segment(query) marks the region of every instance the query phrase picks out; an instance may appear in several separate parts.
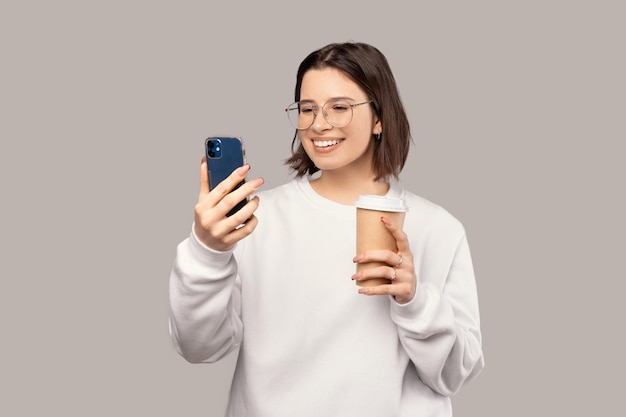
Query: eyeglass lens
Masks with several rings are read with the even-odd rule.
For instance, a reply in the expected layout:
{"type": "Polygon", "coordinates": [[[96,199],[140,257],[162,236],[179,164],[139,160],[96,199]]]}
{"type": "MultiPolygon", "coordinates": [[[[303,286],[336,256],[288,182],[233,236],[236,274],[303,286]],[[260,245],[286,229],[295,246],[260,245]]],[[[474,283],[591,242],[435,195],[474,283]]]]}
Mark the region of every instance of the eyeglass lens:
{"type": "MultiPolygon", "coordinates": [[[[331,100],[322,106],[321,110],[324,118],[330,125],[337,128],[346,126],[351,122],[353,114],[353,108],[351,104],[344,100],[331,100]]],[[[288,116],[291,123],[296,129],[303,130],[311,127],[319,111],[319,107],[311,103],[300,103],[296,102],[289,106],[287,110],[288,116]]]]}

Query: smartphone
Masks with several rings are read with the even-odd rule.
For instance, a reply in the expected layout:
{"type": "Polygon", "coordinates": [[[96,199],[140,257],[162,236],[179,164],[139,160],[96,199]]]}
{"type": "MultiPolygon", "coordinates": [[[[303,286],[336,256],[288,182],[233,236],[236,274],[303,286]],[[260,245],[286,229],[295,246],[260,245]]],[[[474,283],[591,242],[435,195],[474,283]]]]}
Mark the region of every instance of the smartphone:
{"type": "MultiPolygon", "coordinates": [[[[244,144],[241,138],[237,137],[223,137],[210,137],[205,140],[205,152],[207,164],[209,185],[209,189],[212,190],[221,182],[225,179],[236,169],[244,165],[246,160],[245,153],[244,144]]],[[[243,207],[248,202],[247,198],[240,202],[227,213],[227,216],[231,216],[243,207]]],[[[235,186],[231,192],[235,190],[245,183],[245,180],[235,186]]]]}

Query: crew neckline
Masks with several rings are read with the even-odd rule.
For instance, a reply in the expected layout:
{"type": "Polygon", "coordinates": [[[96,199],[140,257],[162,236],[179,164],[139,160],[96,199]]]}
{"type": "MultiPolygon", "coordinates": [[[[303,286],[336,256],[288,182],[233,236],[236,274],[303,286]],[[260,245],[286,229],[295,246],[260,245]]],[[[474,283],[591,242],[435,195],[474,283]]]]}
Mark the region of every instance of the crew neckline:
{"type": "MultiPolygon", "coordinates": [[[[296,178],[296,183],[303,194],[314,204],[321,208],[335,212],[339,210],[346,211],[355,211],[355,204],[345,204],[336,202],[321,195],[315,191],[310,183],[311,179],[307,177],[296,178]]],[[[402,194],[401,189],[393,182],[391,181],[388,192],[383,196],[401,198],[402,194]]]]}

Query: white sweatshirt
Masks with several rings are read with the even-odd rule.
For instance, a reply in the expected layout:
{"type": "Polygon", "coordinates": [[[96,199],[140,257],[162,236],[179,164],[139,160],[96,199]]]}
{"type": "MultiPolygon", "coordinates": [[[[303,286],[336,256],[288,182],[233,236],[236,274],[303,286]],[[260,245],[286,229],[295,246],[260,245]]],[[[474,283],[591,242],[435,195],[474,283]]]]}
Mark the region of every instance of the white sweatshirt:
{"type": "Polygon", "coordinates": [[[444,209],[394,185],[387,195],[405,198],[409,207],[403,229],[409,236],[418,282],[416,296],[408,304],[400,305],[390,296],[366,296],[358,294],[358,286],[350,279],[354,271],[356,209],[352,206],[339,204],[323,198],[314,191],[307,179],[296,179],[282,186],[259,193],[258,228],[231,251],[217,252],[203,245],[193,234],[179,245],[170,278],[170,331],[178,352],[190,362],[215,362],[239,346],[240,350],[229,400],[227,417],[370,417],[400,416],[440,417],[452,415],[450,397],[482,370],[483,364],[476,284],[468,245],[462,225],[444,209]]]}

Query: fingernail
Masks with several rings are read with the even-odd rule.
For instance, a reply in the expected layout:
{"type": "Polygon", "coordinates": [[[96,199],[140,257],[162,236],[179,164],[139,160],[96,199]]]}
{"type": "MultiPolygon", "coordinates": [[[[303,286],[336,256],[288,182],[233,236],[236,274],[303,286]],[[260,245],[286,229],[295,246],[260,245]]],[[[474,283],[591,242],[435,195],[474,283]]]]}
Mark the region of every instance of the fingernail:
{"type": "Polygon", "coordinates": [[[250,183],[254,188],[258,188],[264,183],[264,179],[262,178],[259,178],[249,181],[249,185],[250,183]]]}
{"type": "Polygon", "coordinates": [[[249,164],[245,164],[237,169],[236,171],[238,176],[244,176],[250,168],[249,164]]]}

